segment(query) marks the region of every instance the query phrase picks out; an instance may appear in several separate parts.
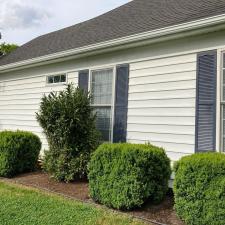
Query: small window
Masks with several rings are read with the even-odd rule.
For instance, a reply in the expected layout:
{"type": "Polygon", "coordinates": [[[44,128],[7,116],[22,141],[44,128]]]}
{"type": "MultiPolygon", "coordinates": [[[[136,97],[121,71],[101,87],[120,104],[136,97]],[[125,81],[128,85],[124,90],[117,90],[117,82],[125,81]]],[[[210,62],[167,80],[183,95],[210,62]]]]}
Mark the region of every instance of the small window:
{"type": "Polygon", "coordinates": [[[66,74],[61,74],[63,75],[52,75],[47,77],[47,84],[51,84],[64,83],[66,82],[66,74]]]}

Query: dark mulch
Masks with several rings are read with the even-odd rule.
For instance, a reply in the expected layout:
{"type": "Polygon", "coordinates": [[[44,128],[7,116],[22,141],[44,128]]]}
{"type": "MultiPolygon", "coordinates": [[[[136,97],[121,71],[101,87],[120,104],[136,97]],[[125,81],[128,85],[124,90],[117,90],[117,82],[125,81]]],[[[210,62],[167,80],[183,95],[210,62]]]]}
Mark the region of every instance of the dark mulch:
{"type": "MultiPolygon", "coordinates": [[[[35,173],[30,173],[18,176],[10,180],[27,186],[30,186],[62,194],[75,199],[87,202],[93,202],[89,196],[88,187],[88,183],[85,181],[79,181],[67,184],[63,183],[59,183],[51,179],[50,179],[48,175],[42,172],[33,172],[35,173]]],[[[157,205],[153,205],[149,203],[145,204],[141,209],[134,210],[128,213],[134,216],[139,217],[150,220],[169,225],[184,225],[184,223],[177,217],[175,212],[173,209],[173,198],[172,194],[168,194],[165,200],[161,204],[157,205]]]]}
{"type": "Polygon", "coordinates": [[[29,186],[35,187],[48,190],[52,192],[56,192],[61,194],[66,195],[71,197],[82,201],[86,201],[91,200],[89,196],[88,195],[88,183],[85,181],[81,181],[70,183],[63,183],[57,182],[52,179],[50,179],[48,175],[46,173],[40,172],[35,172],[33,173],[23,174],[11,179],[11,180],[24,185],[29,186]]]}

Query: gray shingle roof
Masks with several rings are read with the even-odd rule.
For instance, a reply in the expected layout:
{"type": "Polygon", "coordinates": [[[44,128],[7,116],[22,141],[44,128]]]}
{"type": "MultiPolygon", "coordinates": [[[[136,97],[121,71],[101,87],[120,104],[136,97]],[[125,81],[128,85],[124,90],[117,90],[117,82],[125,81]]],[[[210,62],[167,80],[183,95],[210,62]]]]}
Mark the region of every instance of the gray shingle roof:
{"type": "Polygon", "coordinates": [[[126,4],[109,12],[88,21],[50,33],[36,38],[25,44],[7,56],[0,59],[0,66],[42,56],[67,50],[81,47],[105,41],[127,36],[143,32],[178,24],[225,13],[225,0],[134,0],[126,4]]]}

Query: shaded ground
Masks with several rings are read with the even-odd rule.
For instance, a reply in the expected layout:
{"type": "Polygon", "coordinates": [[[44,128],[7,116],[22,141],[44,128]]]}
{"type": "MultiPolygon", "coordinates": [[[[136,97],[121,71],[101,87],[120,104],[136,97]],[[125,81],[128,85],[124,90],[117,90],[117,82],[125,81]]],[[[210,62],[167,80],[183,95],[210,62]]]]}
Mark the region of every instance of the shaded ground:
{"type": "MultiPolygon", "coordinates": [[[[80,182],[75,182],[67,184],[63,183],[59,183],[53,180],[49,179],[48,175],[42,172],[31,173],[22,175],[10,180],[21,184],[38,188],[47,190],[53,192],[59,193],[75,199],[88,202],[93,202],[89,196],[88,187],[88,183],[79,181],[80,182]]],[[[173,199],[172,195],[168,195],[164,201],[159,205],[152,205],[148,203],[142,208],[129,212],[129,214],[146,219],[159,222],[160,223],[170,225],[184,225],[184,223],[177,217],[175,212],[173,209],[173,199]]]]}

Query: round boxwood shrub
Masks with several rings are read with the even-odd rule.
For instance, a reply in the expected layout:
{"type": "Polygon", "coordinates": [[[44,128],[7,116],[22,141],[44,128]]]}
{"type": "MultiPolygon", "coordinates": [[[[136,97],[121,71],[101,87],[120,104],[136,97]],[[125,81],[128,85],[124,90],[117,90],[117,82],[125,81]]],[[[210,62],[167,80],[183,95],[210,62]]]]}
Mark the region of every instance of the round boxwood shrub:
{"type": "Polygon", "coordinates": [[[175,208],[177,213],[180,218],[184,220],[187,224],[198,225],[225,225],[225,155],[218,153],[202,153],[185,157],[178,161],[175,167],[175,173],[176,173],[174,185],[175,203],[175,208]]]}
{"type": "Polygon", "coordinates": [[[41,148],[41,142],[39,137],[30,132],[20,131],[4,131],[0,133],[0,176],[5,177],[11,177],[20,173],[24,172],[33,171],[36,167],[39,155],[41,148]]]}
{"type": "Polygon", "coordinates": [[[146,200],[150,200],[155,203],[159,203],[165,195],[168,189],[168,182],[171,173],[170,166],[170,161],[163,149],[151,145],[131,144],[125,143],[123,144],[102,144],[94,153],[89,164],[89,183],[90,195],[95,201],[106,205],[113,208],[127,210],[137,207],[140,207],[146,200]]]}
{"type": "Polygon", "coordinates": [[[43,129],[48,141],[49,146],[49,150],[45,151],[45,155],[43,163],[44,170],[50,174],[54,178],[59,181],[63,181],[67,182],[72,181],[75,179],[82,179],[87,177],[87,165],[90,159],[90,155],[97,147],[99,143],[99,132],[96,130],[95,115],[91,106],[91,96],[87,93],[80,89],[76,88],[72,85],[68,85],[64,90],[57,92],[51,92],[50,94],[43,97],[40,105],[40,109],[37,115],[37,119],[43,129]]]}

